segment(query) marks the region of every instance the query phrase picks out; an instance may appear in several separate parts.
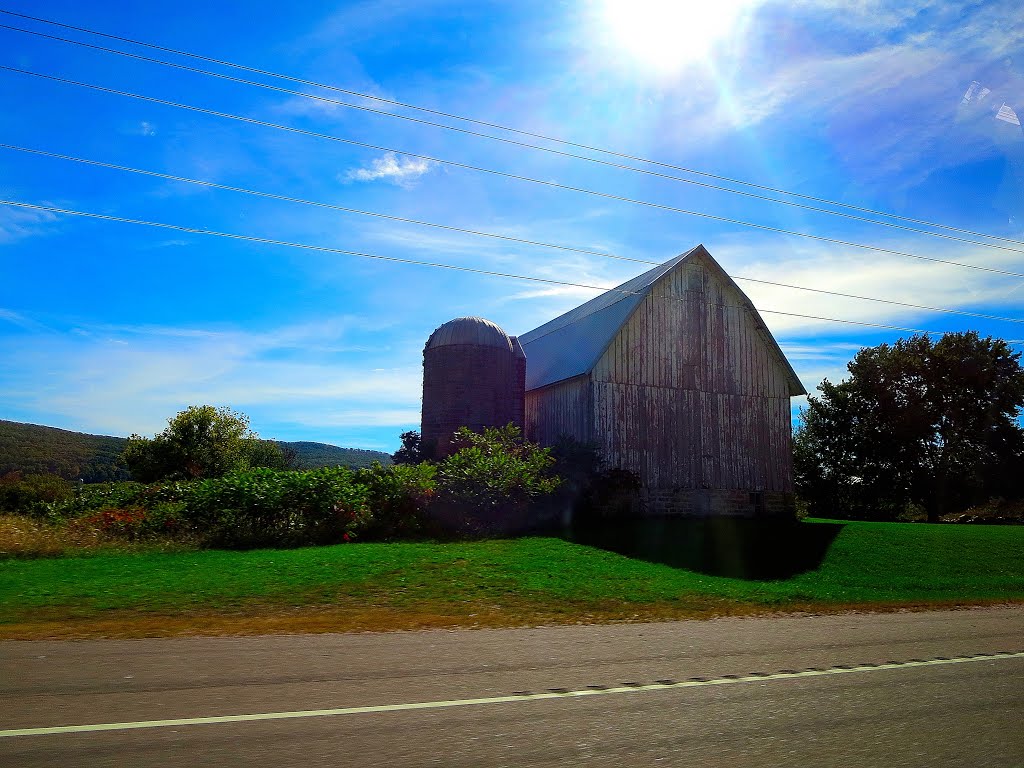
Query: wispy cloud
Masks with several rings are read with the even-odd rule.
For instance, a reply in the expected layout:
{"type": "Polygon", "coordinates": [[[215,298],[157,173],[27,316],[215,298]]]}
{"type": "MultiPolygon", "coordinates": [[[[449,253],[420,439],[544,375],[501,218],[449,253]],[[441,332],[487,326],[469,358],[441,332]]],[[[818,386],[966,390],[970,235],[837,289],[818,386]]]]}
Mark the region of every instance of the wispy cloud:
{"type": "Polygon", "coordinates": [[[45,332],[49,330],[42,324],[25,316],[20,313],[0,307],[0,322],[4,322],[12,324],[24,330],[35,332],[45,332]]]}
{"type": "Polygon", "coordinates": [[[414,185],[415,181],[427,173],[435,166],[434,162],[419,158],[401,157],[392,152],[388,152],[381,157],[373,160],[368,167],[350,169],[340,179],[346,182],[368,182],[382,180],[404,188],[410,188],[414,185]]]}
{"type": "MultiPolygon", "coordinates": [[[[253,332],[229,328],[183,328],[156,326],[77,325],[59,333],[36,333],[30,345],[15,337],[0,339],[0,354],[12,364],[0,372],[0,408],[36,411],[39,421],[106,433],[154,432],[160,428],[167,417],[190,404],[206,403],[236,407],[254,414],[266,410],[275,424],[301,432],[322,431],[323,427],[368,427],[415,424],[422,375],[418,354],[394,350],[357,318],[338,317],[253,332]]],[[[31,331],[36,330],[26,318],[5,310],[1,316],[31,331]]]]}
{"type": "MultiPolygon", "coordinates": [[[[772,0],[754,3],[757,21],[736,32],[734,57],[718,62],[698,62],[672,87],[649,94],[655,105],[646,118],[660,120],[666,153],[705,150],[747,132],[814,133],[834,146],[844,166],[859,184],[913,187],[936,170],[1004,153],[992,130],[980,131],[959,122],[958,107],[967,85],[976,78],[1008,101],[1020,97],[1020,55],[1024,38],[1024,20],[1013,3],[901,2],[882,0],[800,0],[794,3],[772,0]],[[840,47],[819,45],[823,29],[841,31],[846,42],[840,47]],[[684,119],[688,130],[674,129],[684,119]]],[[[605,88],[601,78],[593,88],[605,88]]]]}
{"type": "Polygon", "coordinates": [[[284,115],[305,117],[317,119],[322,118],[334,119],[354,116],[360,119],[365,117],[367,109],[388,113],[397,112],[399,108],[385,101],[373,97],[378,96],[382,99],[395,100],[394,96],[386,92],[376,82],[368,81],[361,84],[346,83],[349,89],[368,94],[363,96],[312,86],[306,86],[301,89],[307,96],[290,96],[275,107],[275,111],[284,115]]]}
{"type": "Polygon", "coordinates": [[[50,229],[52,224],[57,221],[58,216],[50,212],[7,206],[0,206],[0,245],[8,244],[25,238],[44,233],[50,229]]]}

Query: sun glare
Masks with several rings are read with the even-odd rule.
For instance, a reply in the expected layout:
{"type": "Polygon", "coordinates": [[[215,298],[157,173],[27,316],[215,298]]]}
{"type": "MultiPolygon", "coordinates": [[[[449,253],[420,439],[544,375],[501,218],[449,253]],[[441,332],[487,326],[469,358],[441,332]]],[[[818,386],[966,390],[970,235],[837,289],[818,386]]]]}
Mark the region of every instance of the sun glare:
{"type": "Polygon", "coordinates": [[[612,48],[641,67],[659,75],[671,75],[708,56],[717,44],[731,35],[743,14],[751,5],[750,0],[601,0],[599,11],[600,24],[612,48]]]}

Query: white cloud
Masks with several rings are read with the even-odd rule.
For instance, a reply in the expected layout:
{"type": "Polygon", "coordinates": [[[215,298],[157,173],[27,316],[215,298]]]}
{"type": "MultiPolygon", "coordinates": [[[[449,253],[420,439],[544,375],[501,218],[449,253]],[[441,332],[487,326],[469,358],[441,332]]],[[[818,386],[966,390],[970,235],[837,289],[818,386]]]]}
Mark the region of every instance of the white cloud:
{"type": "MultiPolygon", "coordinates": [[[[324,427],[369,427],[373,426],[390,427],[396,427],[419,423],[421,415],[418,402],[415,407],[365,410],[354,409],[334,410],[329,410],[319,413],[315,422],[315,426],[324,427]]],[[[298,423],[302,423],[302,414],[296,414],[294,420],[298,423]]]]}
{"type": "MultiPolygon", "coordinates": [[[[732,275],[913,304],[1020,317],[1020,312],[1010,297],[1022,282],[997,273],[836,245],[818,244],[784,237],[768,239],[750,234],[721,244],[707,244],[711,252],[732,275]]],[[[936,330],[977,322],[969,318],[894,305],[741,281],[739,285],[761,310],[773,309],[884,324],[915,324],[936,330]]],[[[911,253],[923,253],[932,258],[1018,272],[1021,256],[1014,252],[902,239],[874,241],[882,248],[911,253]]],[[[765,320],[776,332],[827,332],[838,324],[794,318],[774,317],[766,313],[765,320]]],[[[857,332],[847,326],[846,333],[857,332]]]]}
{"type": "Polygon", "coordinates": [[[435,163],[421,158],[400,157],[392,152],[387,152],[382,157],[374,159],[368,167],[348,170],[341,178],[344,182],[367,182],[379,180],[383,180],[405,188],[411,187],[415,181],[427,173],[434,167],[435,163]]]}
{"type": "Polygon", "coordinates": [[[274,414],[274,424],[315,431],[323,427],[389,426],[416,422],[421,391],[421,364],[417,352],[396,352],[374,334],[378,332],[357,318],[337,317],[315,322],[285,326],[259,333],[228,329],[96,325],[78,326],[62,333],[39,333],[26,345],[24,337],[0,339],[0,355],[9,363],[0,374],[0,405],[36,412],[44,423],[56,423],[100,433],[152,433],[161,428],[168,416],[191,404],[206,403],[274,414]],[[277,415],[288,414],[289,425],[277,415]]]}
{"type": "Polygon", "coordinates": [[[32,236],[43,233],[49,229],[49,225],[57,221],[58,216],[51,212],[8,206],[0,206],[0,245],[7,244],[32,236]]]}
{"type": "Polygon", "coordinates": [[[377,83],[372,82],[360,86],[347,83],[347,88],[368,94],[363,96],[323,88],[309,87],[304,88],[305,96],[299,95],[289,97],[276,106],[275,110],[280,114],[318,119],[341,119],[350,115],[358,116],[368,110],[387,113],[397,112],[400,108],[383,100],[395,101],[394,97],[383,92],[377,83]]]}
{"type": "MultiPolygon", "coordinates": [[[[750,235],[722,244],[708,243],[709,250],[730,274],[860,296],[881,298],[912,304],[1024,319],[1013,294],[1024,282],[999,274],[847,248],[780,238],[772,240],[750,235]]],[[[1004,337],[1019,337],[1022,324],[988,321],[956,314],[931,311],[737,280],[739,286],[755,304],[805,386],[811,393],[825,377],[834,382],[847,376],[846,366],[859,349],[910,334],[867,326],[773,314],[770,310],[820,317],[941,332],[974,329],[1004,337]]],[[[1007,252],[950,245],[931,245],[909,240],[879,241],[882,247],[987,267],[1019,271],[1020,256],[1007,252]]]]}

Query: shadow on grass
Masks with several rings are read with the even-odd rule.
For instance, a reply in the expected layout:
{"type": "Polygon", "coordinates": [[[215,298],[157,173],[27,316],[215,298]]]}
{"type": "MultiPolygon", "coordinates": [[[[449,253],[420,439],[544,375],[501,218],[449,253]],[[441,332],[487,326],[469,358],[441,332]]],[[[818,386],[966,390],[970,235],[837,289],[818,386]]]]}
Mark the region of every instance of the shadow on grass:
{"type": "Polygon", "coordinates": [[[819,567],[843,525],[834,523],[785,522],[726,518],[689,519],[663,517],[628,521],[609,521],[576,526],[566,535],[570,541],[607,550],[629,557],[713,575],[755,580],[784,579],[819,567]]]}

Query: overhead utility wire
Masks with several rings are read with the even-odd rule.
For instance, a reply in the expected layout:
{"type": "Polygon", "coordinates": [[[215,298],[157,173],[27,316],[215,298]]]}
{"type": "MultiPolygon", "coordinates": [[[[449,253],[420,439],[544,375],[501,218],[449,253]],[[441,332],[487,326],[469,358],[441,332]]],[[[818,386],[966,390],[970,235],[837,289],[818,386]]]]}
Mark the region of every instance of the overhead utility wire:
{"type": "MultiPolygon", "coordinates": [[[[0,142],[0,148],[114,170],[128,172],[168,180],[277,200],[395,221],[547,248],[655,266],[659,266],[660,262],[623,256],[595,250],[539,241],[425,221],[306,199],[154,171],[9,144],[0,142]]],[[[1024,319],[992,315],[948,308],[942,308],[826,290],[737,275],[729,275],[732,279],[832,296],[868,301],[910,308],[972,317],[991,320],[1024,324],[1024,319]]]]}
{"type": "MultiPolygon", "coordinates": [[[[0,8],[0,13],[41,23],[105,38],[244,71],[329,90],[378,102],[492,128],[617,157],[680,171],[694,175],[861,212],[941,229],[1024,245],[1024,240],[1009,238],[872,209],[824,198],[794,192],[639,156],[516,128],[505,125],[412,104],[312,80],[261,69],[182,50],[12,11],[0,8]]],[[[168,65],[180,67],[180,65],[50,35],[8,26],[6,28],[168,65]]],[[[410,118],[355,105],[344,104],[353,108],[379,112],[395,117],[410,118]]],[[[770,198],[762,198],[785,204],[791,203],[770,198]]],[[[505,140],[483,134],[475,134],[499,140],[505,140]]],[[[217,73],[206,73],[219,77],[228,77],[217,73]]],[[[725,189],[740,194],[747,194],[740,191],[725,189]]],[[[838,212],[828,212],[837,215],[845,215],[838,212]]],[[[460,129],[441,125],[452,130],[460,129]]],[[[695,184],[692,180],[679,179],[695,184]]],[[[631,168],[644,173],[642,169],[631,168]]]]}
{"type": "Polygon", "coordinates": [[[4,65],[0,65],[0,71],[8,71],[48,80],[196,112],[337,142],[406,156],[498,176],[637,205],[793,236],[866,250],[897,255],[920,260],[1015,277],[1024,278],[1024,273],[924,256],[912,253],[770,226],[597,191],[511,173],[465,163],[344,138],[327,134],[162,99],[4,65]]]}
{"type": "Polygon", "coordinates": [[[146,62],[153,63],[207,76],[327,103],[338,106],[447,130],[613,168],[634,172],[700,187],[769,202],[928,236],[985,247],[1024,253],[1021,249],[1007,247],[861,216],[735,189],[623,164],[466,129],[317,95],[177,63],[92,44],[0,23],[0,28],[101,51],[146,62]]]}
{"type": "MultiPolygon", "coordinates": [[[[134,219],[106,214],[35,204],[12,200],[0,199],[0,204],[29,209],[115,222],[139,225],[231,239],[319,252],[331,253],[397,263],[430,267],[535,282],[631,295],[644,295],[643,292],[614,287],[600,286],[455,265],[438,262],[430,262],[315,245],[205,229],[154,221],[134,219]]],[[[777,310],[759,309],[759,313],[773,314],[791,317],[926,334],[942,334],[951,332],[919,329],[862,321],[849,320],[802,314],[777,310]]]]}

